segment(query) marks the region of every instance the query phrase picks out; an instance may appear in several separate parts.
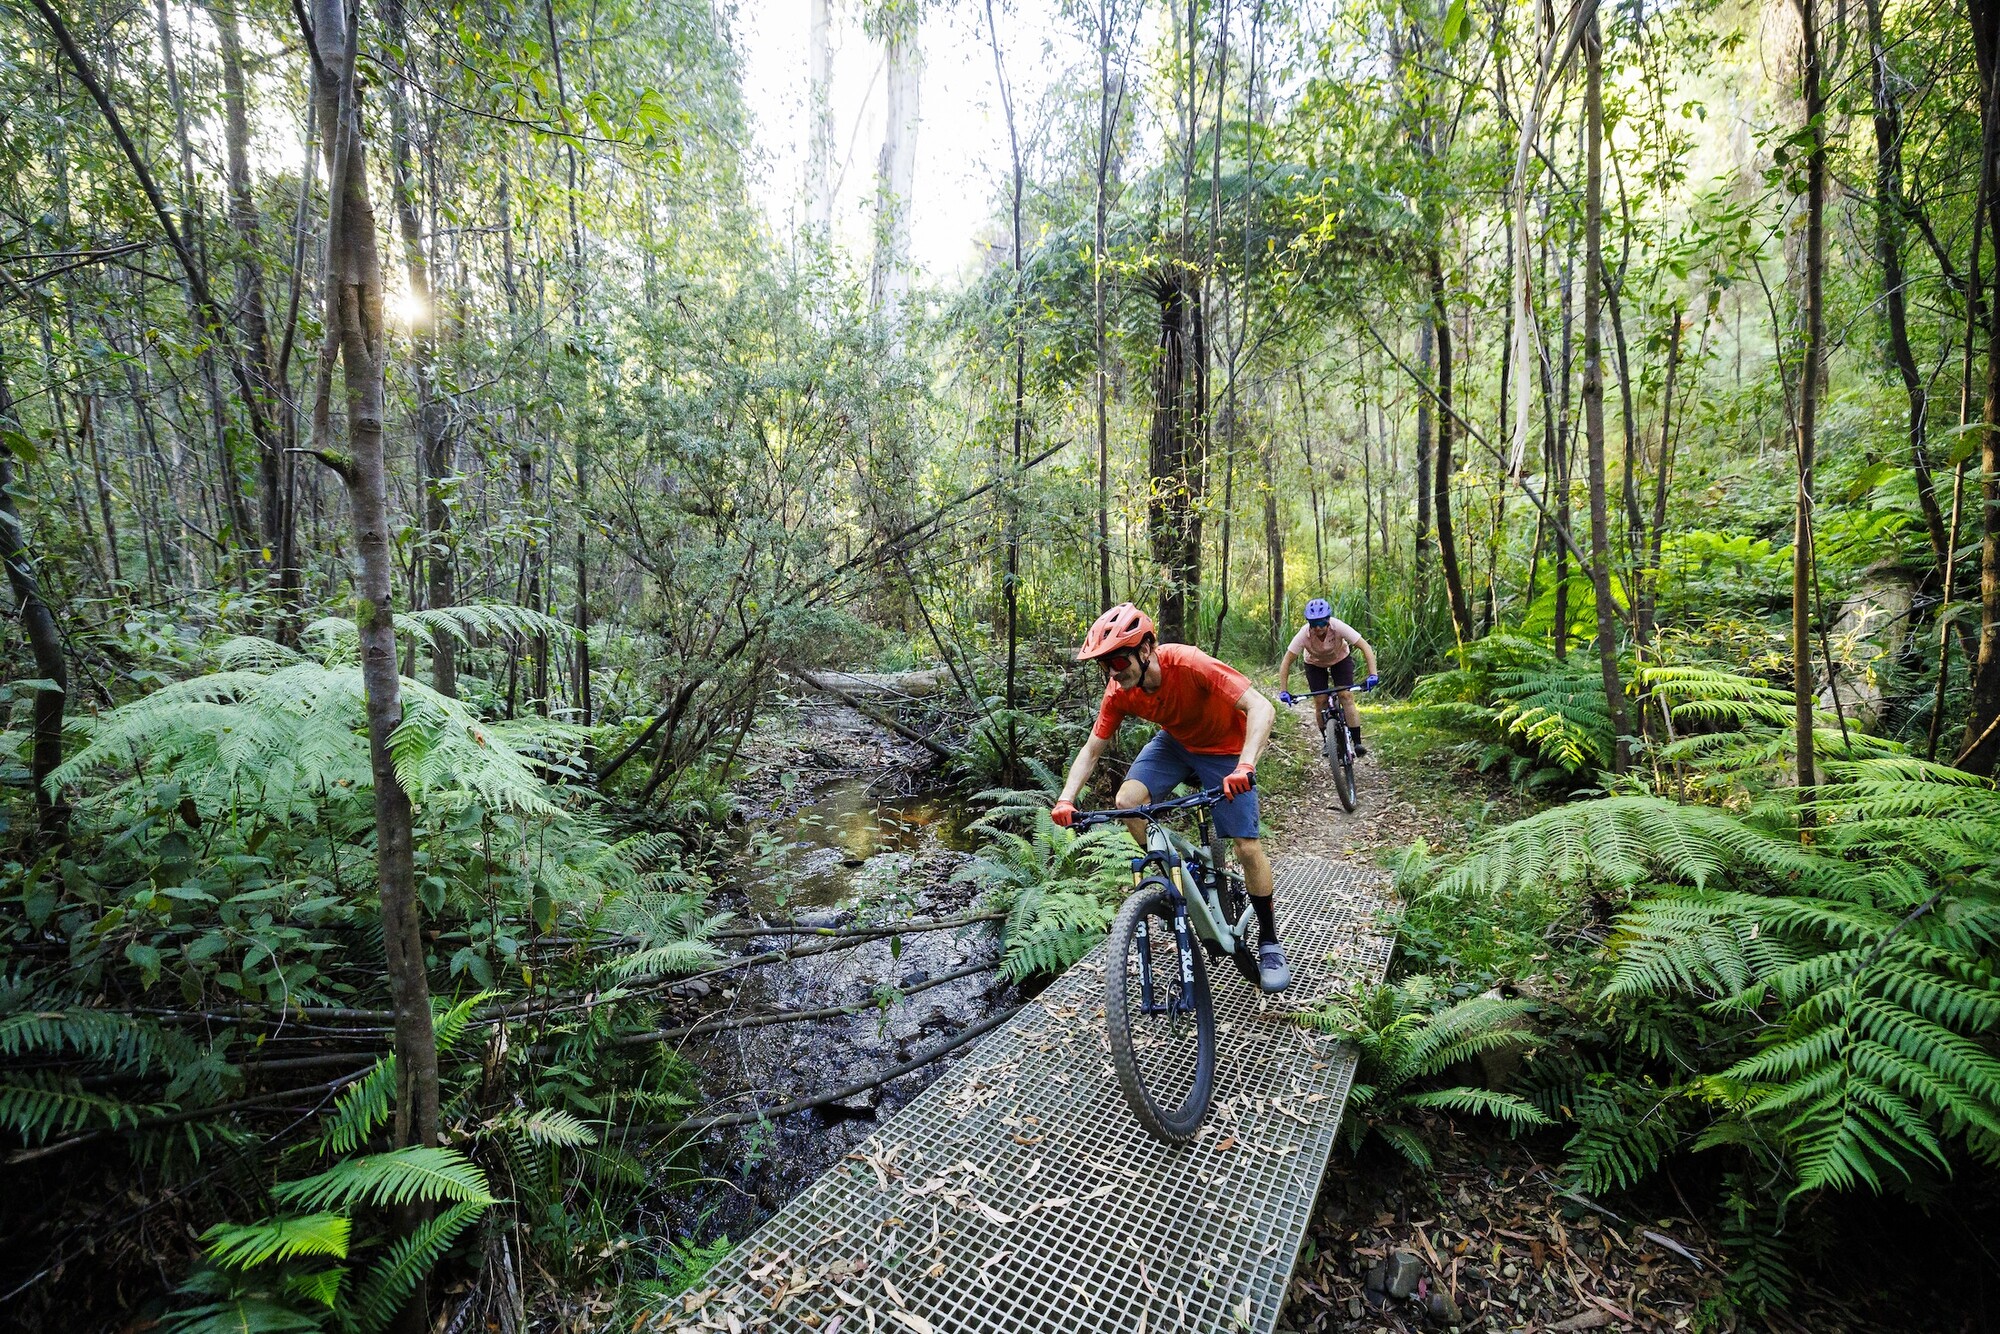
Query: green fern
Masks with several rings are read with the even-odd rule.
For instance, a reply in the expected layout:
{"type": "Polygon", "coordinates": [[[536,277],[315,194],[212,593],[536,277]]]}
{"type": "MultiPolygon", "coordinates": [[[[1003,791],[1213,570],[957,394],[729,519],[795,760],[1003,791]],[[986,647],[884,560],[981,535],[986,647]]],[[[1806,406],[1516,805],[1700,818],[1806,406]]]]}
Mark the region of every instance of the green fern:
{"type": "Polygon", "coordinates": [[[1306,1027],[1346,1037],[1357,1049],[1358,1065],[1339,1133],[1351,1151],[1358,1151],[1372,1133],[1414,1166],[1427,1170],[1432,1158],[1420,1133],[1407,1123],[1411,1113],[1428,1111],[1491,1116],[1515,1132],[1550,1124],[1549,1118],[1526,1099],[1514,1093],[1459,1086],[1419,1088],[1459,1063],[1502,1048],[1535,1045],[1538,1039],[1522,1026],[1536,1008],[1528,1001],[1479,996],[1439,1008],[1433,981],[1421,975],[1398,985],[1365,987],[1353,997],[1340,997],[1294,1017],[1306,1027]]]}
{"type": "Polygon", "coordinates": [[[1020,808],[1033,822],[1031,835],[995,826],[995,812],[973,826],[987,841],[980,854],[954,874],[954,881],[986,885],[989,905],[1004,907],[1002,972],[1014,981],[1036,973],[1060,973],[1086,954],[1107,931],[1127,886],[1129,860],[1135,848],[1123,828],[1105,827],[1078,835],[1054,825],[1045,806],[1039,804],[1020,808]]]}
{"type": "Polygon", "coordinates": [[[378,1334],[389,1327],[406,1298],[467,1227],[483,1213],[487,1202],[465,1201],[447,1208],[392,1244],[385,1256],[369,1269],[354,1291],[347,1323],[354,1334],[378,1334]]]}
{"type": "Polygon", "coordinates": [[[220,1223],[206,1230],[201,1239],[212,1262],[227,1268],[242,1269],[307,1256],[320,1256],[345,1259],[348,1253],[350,1222],[346,1215],[337,1213],[316,1213],[278,1218],[247,1225],[220,1223]]]}
{"type": "Polygon", "coordinates": [[[463,1203],[485,1205],[495,1203],[483,1172],[459,1151],[445,1147],[415,1146],[346,1160],[318,1175],[278,1185],[271,1194],[279,1203],[313,1209],[350,1209],[364,1204],[382,1209],[414,1203],[463,1203]]]}

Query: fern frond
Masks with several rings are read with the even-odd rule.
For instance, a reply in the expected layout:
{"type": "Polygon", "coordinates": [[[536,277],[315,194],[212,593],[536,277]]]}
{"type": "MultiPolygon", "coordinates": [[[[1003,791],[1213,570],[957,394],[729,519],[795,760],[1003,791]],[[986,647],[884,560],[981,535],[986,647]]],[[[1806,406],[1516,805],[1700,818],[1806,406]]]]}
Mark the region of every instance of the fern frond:
{"type": "Polygon", "coordinates": [[[394,1243],[383,1258],[372,1266],[357,1288],[352,1302],[353,1322],[358,1334],[378,1334],[389,1327],[406,1298],[467,1227],[481,1215],[491,1201],[464,1201],[446,1209],[394,1243]]]}
{"type": "Polygon", "coordinates": [[[343,1209],[365,1204],[382,1209],[415,1202],[448,1202],[486,1205],[497,1201],[488,1191],[485,1174],[459,1151],[444,1147],[414,1146],[347,1160],[315,1176],[278,1185],[271,1194],[281,1203],[315,1209],[343,1209]]]}
{"type": "Polygon", "coordinates": [[[344,1260],[348,1253],[350,1221],[343,1213],[317,1213],[269,1220],[253,1224],[216,1223],[200,1237],[212,1262],[228,1268],[243,1269],[304,1256],[325,1256],[344,1260]]]}

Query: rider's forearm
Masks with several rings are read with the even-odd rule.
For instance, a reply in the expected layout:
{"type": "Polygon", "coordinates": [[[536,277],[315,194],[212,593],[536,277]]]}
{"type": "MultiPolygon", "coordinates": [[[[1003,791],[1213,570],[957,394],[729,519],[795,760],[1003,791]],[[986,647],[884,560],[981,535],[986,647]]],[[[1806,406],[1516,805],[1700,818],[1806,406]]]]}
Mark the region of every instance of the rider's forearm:
{"type": "Polygon", "coordinates": [[[1289,674],[1296,655],[1288,649],[1282,657],[1279,671],[1278,682],[1281,693],[1288,691],[1289,674]]]}
{"type": "Polygon", "coordinates": [[[1059,800],[1074,801],[1094,773],[1104,748],[1104,742],[1093,733],[1072,761],[1059,800]]]}
{"type": "Polygon", "coordinates": [[[1367,663],[1367,674],[1373,676],[1378,674],[1378,667],[1376,653],[1371,644],[1364,641],[1362,647],[1367,663]]]}
{"type": "Polygon", "coordinates": [[[1247,692],[1244,698],[1246,718],[1246,736],[1239,758],[1241,763],[1254,767],[1269,739],[1275,717],[1274,707],[1262,695],[1255,692],[1247,692]]]}

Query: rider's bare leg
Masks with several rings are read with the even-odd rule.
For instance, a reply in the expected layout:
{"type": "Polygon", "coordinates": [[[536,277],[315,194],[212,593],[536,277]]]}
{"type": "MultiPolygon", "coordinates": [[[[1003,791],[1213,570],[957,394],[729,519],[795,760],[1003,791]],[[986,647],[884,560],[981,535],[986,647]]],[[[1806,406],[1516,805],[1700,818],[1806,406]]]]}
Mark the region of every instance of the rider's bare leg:
{"type": "MultiPolygon", "coordinates": [[[[1120,809],[1129,809],[1147,804],[1153,799],[1145,784],[1128,778],[1121,786],[1115,798],[1115,806],[1120,809]]],[[[1134,818],[1125,821],[1129,834],[1143,852],[1148,842],[1146,820],[1134,818]]],[[[1268,887],[1268,862],[1266,883],[1268,887]]]]}
{"type": "Polygon", "coordinates": [[[1233,840],[1234,853],[1243,870],[1246,890],[1252,897],[1267,898],[1273,893],[1273,869],[1259,838],[1239,838],[1233,840]]]}
{"type": "Polygon", "coordinates": [[[1358,706],[1351,689],[1342,689],[1338,694],[1345,718],[1350,727],[1360,727],[1360,722],[1358,706]]]}

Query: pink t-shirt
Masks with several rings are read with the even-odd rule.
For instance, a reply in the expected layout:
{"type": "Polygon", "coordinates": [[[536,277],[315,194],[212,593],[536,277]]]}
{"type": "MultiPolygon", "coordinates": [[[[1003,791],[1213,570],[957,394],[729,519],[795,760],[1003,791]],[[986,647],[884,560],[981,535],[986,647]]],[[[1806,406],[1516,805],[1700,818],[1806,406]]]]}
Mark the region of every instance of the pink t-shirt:
{"type": "Polygon", "coordinates": [[[1305,663],[1317,667],[1331,667],[1350,657],[1350,646],[1359,646],[1364,640],[1359,633],[1337,618],[1330,618],[1327,626],[1319,629],[1308,624],[1301,626],[1288,647],[1288,652],[1301,657],[1305,663]]]}

